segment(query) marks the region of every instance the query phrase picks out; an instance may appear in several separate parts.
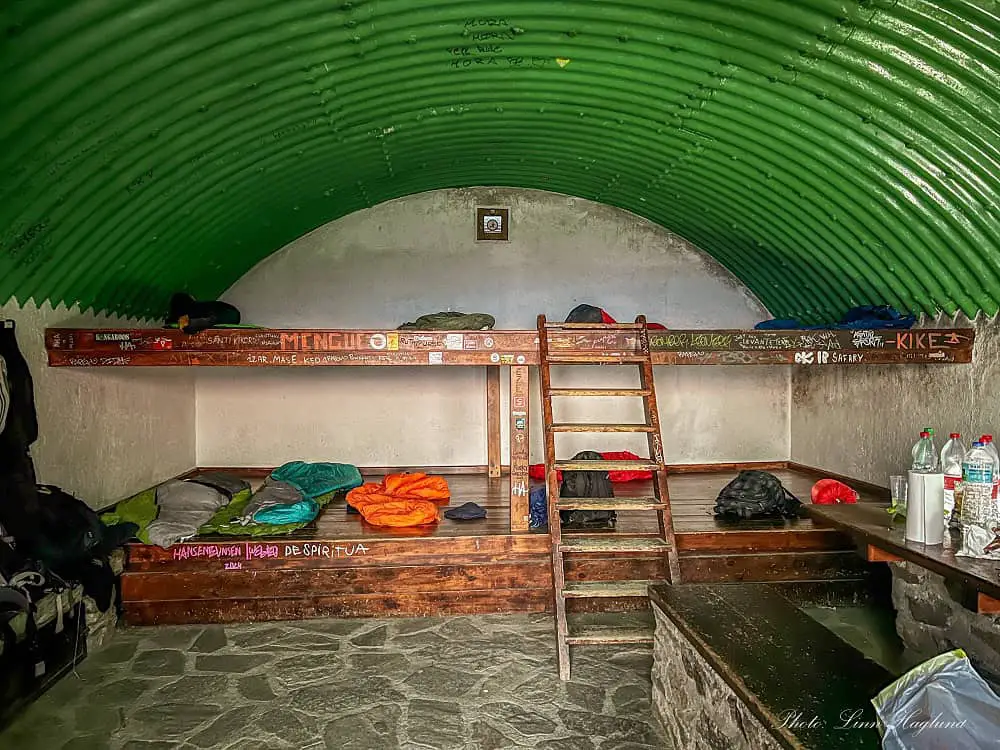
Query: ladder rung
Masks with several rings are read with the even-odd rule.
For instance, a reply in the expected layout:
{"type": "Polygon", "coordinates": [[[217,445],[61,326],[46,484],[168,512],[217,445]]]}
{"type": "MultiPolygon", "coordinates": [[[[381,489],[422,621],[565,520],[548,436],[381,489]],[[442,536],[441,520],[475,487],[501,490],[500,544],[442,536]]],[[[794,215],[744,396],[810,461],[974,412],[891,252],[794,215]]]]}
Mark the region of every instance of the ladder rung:
{"type": "Polygon", "coordinates": [[[550,355],[544,360],[550,364],[629,364],[649,362],[650,358],[646,355],[633,353],[609,354],[590,354],[576,355],[564,354],[550,355]]]}
{"type": "Polygon", "coordinates": [[[627,537],[617,534],[609,534],[602,537],[581,536],[577,538],[573,535],[564,536],[560,547],[561,551],[598,553],[611,552],[663,552],[670,548],[665,540],[653,537],[627,537]]]}
{"type": "Polygon", "coordinates": [[[545,325],[546,329],[573,329],[578,330],[582,329],[607,330],[641,330],[644,326],[640,323],[582,323],[572,322],[568,323],[550,322],[547,321],[545,325]]]}
{"type": "Polygon", "coordinates": [[[596,581],[567,583],[562,592],[563,598],[601,598],[624,597],[648,597],[648,587],[658,582],[647,580],[627,580],[625,581],[596,581]]]}
{"type": "Polygon", "coordinates": [[[601,461],[597,460],[585,461],[564,460],[555,462],[554,468],[561,471],[571,470],[582,471],[615,471],[648,470],[656,471],[665,469],[664,465],[649,459],[641,459],[639,460],[613,460],[601,461]]]}
{"type": "Polygon", "coordinates": [[[619,388],[553,388],[548,391],[548,396],[599,396],[645,397],[651,394],[650,389],[619,388]]]}
{"type": "Polygon", "coordinates": [[[639,628],[604,628],[595,626],[580,629],[566,636],[566,642],[571,645],[625,644],[634,643],[653,643],[653,633],[651,629],[639,628]]]}
{"type": "Polygon", "coordinates": [[[562,510],[650,510],[668,509],[669,505],[654,497],[588,498],[564,498],[560,497],[557,502],[557,509],[562,510]]]}
{"type": "Polygon", "coordinates": [[[645,432],[647,433],[656,431],[654,427],[644,424],[610,424],[588,423],[553,423],[550,428],[554,432],[584,432],[607,433],[645,432]]]}

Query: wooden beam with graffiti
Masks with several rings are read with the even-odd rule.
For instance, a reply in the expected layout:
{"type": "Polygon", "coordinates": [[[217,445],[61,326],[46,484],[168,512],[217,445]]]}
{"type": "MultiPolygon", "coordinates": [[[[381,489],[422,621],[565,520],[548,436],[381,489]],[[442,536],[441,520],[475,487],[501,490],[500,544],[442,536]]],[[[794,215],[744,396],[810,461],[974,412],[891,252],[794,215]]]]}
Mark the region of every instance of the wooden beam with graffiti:
{"type": "MultiPolygon", "coordinates": [[[[209,366],[247,367],[332,366],[522,366],[538,364],[537,334],[533,331],[431,331],[233,329],[213,329],[189,336],[175,329],[81,329],[47,328],[45,340],[50,367],[209,366]]],[[[666,330],[649,332],[655,365],[796,365],[959,364],[971,362],[975,331],[969,329],[919,329],[911,330],[666,330]]],[[[550,348],[565,351],[596,351],[626,355],[636,351],[636,336],[621,332],[598,333],[553,333],[550,348]]]]}

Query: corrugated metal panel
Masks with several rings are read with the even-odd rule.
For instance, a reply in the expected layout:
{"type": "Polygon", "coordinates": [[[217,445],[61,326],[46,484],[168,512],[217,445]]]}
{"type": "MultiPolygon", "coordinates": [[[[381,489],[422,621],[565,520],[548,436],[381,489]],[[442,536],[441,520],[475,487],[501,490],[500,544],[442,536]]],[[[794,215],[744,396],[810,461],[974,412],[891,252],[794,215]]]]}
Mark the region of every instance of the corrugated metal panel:
{"type": "Polygon", "coordinates": [[[454,0],[9,0],[0,4],[0,297],[75,302],[114,312],[159,314],[169,292],[184,287],[203,297],[217,294],[263,257],[321,223],[388,199],[428,189],[477,185],[522,186],[573,194],[629,209],[679,233],[708,251],[749,285],[774,314],[829,319],[855,303],[886,302],[915,311],[997,312],[1000,295],[1000,5],[988,0],[592,0],[475,2],[454,0]]]}

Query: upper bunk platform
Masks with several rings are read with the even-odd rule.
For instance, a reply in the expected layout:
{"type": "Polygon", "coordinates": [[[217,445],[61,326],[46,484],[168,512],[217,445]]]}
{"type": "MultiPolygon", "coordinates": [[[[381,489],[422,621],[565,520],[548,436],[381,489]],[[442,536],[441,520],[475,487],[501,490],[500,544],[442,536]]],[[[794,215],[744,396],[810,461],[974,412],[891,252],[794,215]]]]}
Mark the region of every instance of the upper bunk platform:
{"type": "MultiPolygon", "coordinates": [[[[92,367],[179,366],[237,366],[260,367],[372,365],[426,366],[431,365],[488,366],[539,364],[538,333],[534,330],[441,331],[336,329],[211,329],[191,336],[175,329],[93,329],[49,328],[45,337],[49,366],[92,367]]],[[[649,334],[654,365],[793,365],[950,364],[971,362],[975,332],[971,329],[917,329],[903,330],[651,330],[649,334]]],[[[631,354],[638,350],[638,337],[633,332],[574,332],[570,330],[550,333],[550,350],[631,354]]]]}

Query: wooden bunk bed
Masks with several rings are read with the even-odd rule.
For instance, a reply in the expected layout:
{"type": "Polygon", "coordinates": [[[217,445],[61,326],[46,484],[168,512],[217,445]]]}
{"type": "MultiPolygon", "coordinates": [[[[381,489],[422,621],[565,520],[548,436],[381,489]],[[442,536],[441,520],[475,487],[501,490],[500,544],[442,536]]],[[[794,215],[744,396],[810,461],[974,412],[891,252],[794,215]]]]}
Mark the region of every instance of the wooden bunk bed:
{"type": "MultiPolygon", "coordinates": [[[[453,613],[551,611],[552,575],[548,535],[528,531],[529,457],[529,368],[540,363],[538,331],[480,331],[213,329],[193,336],[171,329],[50,329],[45,336],[50,367],[213,367],[458,366],[486,368],[486,467],[432,467],[435,472],[448,473],[455,503],[473,499],[489,508],[489,519],[464,525],[444,521],[434,528],[397,531],[373,528],[331,506],[314,523],[292,536],[273,539],[202,538],[167,549],[132,544],[122,590],[127,620],[135,624],[236,621],[320,616],[421,615],[453,613]],[[506,368],[511,388],[505,412],[501,413],[501,378],[506,368]],[[501,456],[501,420],[509,424],[509,453],[505,463],[501,456]]],[[[762,464],[671,466],[670,494],[683,581],[756,580],[778,581],[859,580],[865,573],[846,535],[806,519],[727,525],[712,518],[711,507],[718,492],[742,467],[773,470],[792,491],[804,498],[821,472],[781,461],[762,464]]],[[[970,363],[975,332],[968,329],[920,329],[905,331],[650,330],[649,342],[654,365],[791,365],[805,367],[970,363]]],[[[566,556],[566,580],[665,579],[664,557],[645,553],[613,553],[600,556],[566,556]]],[[[637,337],[626,332],[573,332],[553,332],[548,342],[549,351],[626,356],[636,351],[637,337]]],[[[656,533],[624,511],[617,528],[634,533],[656,533]]],[[[648,482],[617,486],[615,492],[649,495],[648,482]]],[[[871,499],[880,499],[882,490],[854,482],[871,499]]],[[[603,606],[628,607],[635,602],[607,600],[603,606]]],[[[390,470],[366,470],[366,479],[390,470]]]]}

